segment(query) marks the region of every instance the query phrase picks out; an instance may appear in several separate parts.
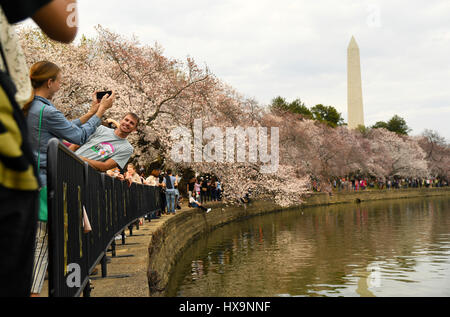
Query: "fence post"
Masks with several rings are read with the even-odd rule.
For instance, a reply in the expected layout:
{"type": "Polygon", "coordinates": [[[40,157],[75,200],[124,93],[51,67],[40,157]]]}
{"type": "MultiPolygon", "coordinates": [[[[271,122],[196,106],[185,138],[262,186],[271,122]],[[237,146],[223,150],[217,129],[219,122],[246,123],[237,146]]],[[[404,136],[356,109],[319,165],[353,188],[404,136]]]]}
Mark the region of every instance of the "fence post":
{"type": "Polygon", "coordinates": [[[91,287],[90,278],[86,285],[84,289],[83,290],[83,297],[89,297],[91,296],[91,292],[92,288],[91,287]]]}
{"type": "Polygon", "coordinates": [[[112,243],[111,242],[111,247],[112,257],[116,257],[116,244],[114,239],[112,243]]]}
{"type": "Polygon", "coordinates": [[[48,256],[49,260],[48,267],[48,296],[53,297],[60,296],[57,286],[61,283],[60,279],[61,279],[57,265],[56,259],[64,258],[53,238],[53,237],[58,235],[58,221],[61,213],[57,209],[56,199],[57,173],[58,151],[58,147],[59,141],[56,139],[51,139],[48,144],[47,165],[48,204],[48,243],[49,249],[48,256]]]}
{"type": "MultiPolygon", "coordinates": [[[[89,262],[90,256],[90,243],[89,239],[91,233],[84,233],[84,228],[79,230],[83,230],[82,233],[84,235],[83,239],[86,243],[85,242],[86,252],[86,261],[85,259],[87,276],[91,273],[90,270],[90,260],[89,262]]],[[[84,195],[87,195],[86,194],[89,182],[88,176],[89,174],[89,164],[86,162],[84,162],[84,185],[85,187],[83,191],[84,195]]],[[[86,297],[90,297],[91,289],[90,285],[90,281],[88,278],[88,282],[87,282],[85,287],[83,290],[83,296],[86,297]]],[[[85,202],[87,202],[87,197],[85,196],[85,202]]],[[[84,220],[83,222],[83,228],[84,226],[84,220]]],[[[84,213],[83,216],[84,218],[84,213]]]]}
{"type": "Polygon", "coordinates": [[[132,224],[128,226],[130,236],[132,236],[132,232],[133,226],[132,224]]]}
{"type": "Polygon", "coordinates": [[[107,276],[107,261],[106,250],[105,253],[103,257],[102,256],[101,264],[102,278],[106,278],[107,276]]]}

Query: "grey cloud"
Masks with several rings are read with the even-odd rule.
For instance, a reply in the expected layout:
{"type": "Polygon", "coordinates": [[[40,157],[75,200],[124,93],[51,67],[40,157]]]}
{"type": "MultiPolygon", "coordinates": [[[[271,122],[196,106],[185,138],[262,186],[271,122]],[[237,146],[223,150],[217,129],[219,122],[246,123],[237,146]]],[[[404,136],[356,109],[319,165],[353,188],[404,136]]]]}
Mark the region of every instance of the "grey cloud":
{"type": "Polygon", "coordinates": [[[371,0],[363,1],[346,0],[342,1],[327,0],[315,1],[229,0],[213,1],[201,0],[183,1],[179,0],[155,1],[95,1],[80,0],[81,33],[93,34],[93,25],[100,24],[124,35],[136,34],[143,43],[160,42],[167,56],[184,59],[188,54],[200,63],[206,63],[215,74],[243,94],[252,97],[265,104],[278,95],[305,100],[311,105],[321,103],[334,105],[346,116],[346,50],[351,36],[355,35],[361,51],[361,58],[366,121],[377,120],[385,114],[396,113],[405,118],[414,128],[414,133],[420,133],[426,128],[436,129],[450,141],[450,132],[434,109],[446,109],[450,103],[450,93],[448,86],[450,71],[448,60],[450,53],[450,2],[445,0],[396,2],[371,0]],[[417,120],[421,113],[410,109],[427,109],[426,120],[417,120]]]}

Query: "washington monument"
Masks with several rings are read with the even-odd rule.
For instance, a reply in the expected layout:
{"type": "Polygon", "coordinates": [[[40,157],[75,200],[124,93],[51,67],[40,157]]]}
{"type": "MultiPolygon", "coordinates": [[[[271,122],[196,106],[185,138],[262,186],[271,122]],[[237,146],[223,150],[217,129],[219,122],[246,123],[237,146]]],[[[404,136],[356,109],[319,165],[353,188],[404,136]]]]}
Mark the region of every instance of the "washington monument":
{"type": "Polygon", "coordinates": [[[360,55],[359,48],[353,36],[352,36],[347,52],[347,64],[348,86],[348,129],[355,129],[360,125],[364,125],[363,101],[362,94],[361,68],[360,65],[360,55]]]}

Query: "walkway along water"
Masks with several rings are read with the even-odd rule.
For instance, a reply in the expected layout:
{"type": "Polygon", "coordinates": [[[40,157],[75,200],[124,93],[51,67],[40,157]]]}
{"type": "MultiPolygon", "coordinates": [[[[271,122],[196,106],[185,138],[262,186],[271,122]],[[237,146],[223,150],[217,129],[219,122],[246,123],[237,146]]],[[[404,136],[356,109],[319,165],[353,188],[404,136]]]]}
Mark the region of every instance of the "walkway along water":
{"type": "MultiPolygon", "coordinates": [[[[183,251],[188,246],[199,236],[228,223],[256,215],[284,210],[273,203],[264,201],[257,201],[246,207],[227,207],[222,204],[210,204],[214,208],[208,215],[195,209],[184,207],[174,216],[163,215],[160,219],[154,219],[150,222],[146,222],[137,230],[133,230],[133,235],[127,237],[125,246],[121,244],[121,240],[117,241],[117,257],[112,257],[108,267],[108,277],[103,279],[100,274],[93,276],[92,284],[94,288],[90,296],[111,297],[140,297],[155,296],[164,296],[164,292],[159,292],[160,289],[164,289],[168,282],[172,268],[183,251]],[[120,278],[115,278],[115,276],[127,276],[120,278]]],[[[305,202],[304,207],[341,203],[353,203],[358,199],[362,201],[385,199],[450,195],[450,188],[441,188],[398,190],[334,194],[332,197],[327,194],[317,193],[311,195],[305,202]]]]}
{"type": "MultiPolygon", "coordinates": [[[[161,227],[169,218],[175,216],[163,215],[158,219],[152,219],[150,223],[146,221],[138,229],[134,228],[130,237],[128,228],[125,232],[126,235],[125,244],[122,244],[122,240],[116,240],[116,256],[114,257],[111,252],[108,252],[111,262],[107,264],[108,277],[104,278],[101,277],[101,263],[96,268],[98,272],[96,275],[91,275],[91,283],[93,288],[91,292],[91,297],[148,297],[147,266],[148,268],[148,245],[154,232],[158,231],[161,227]]],[[[47,296],[48,292],[48,284],[46,280],[41,296],[47,296]]],[[[184,208],[176,213],[181,213],[188,208],[184,208]]]]}

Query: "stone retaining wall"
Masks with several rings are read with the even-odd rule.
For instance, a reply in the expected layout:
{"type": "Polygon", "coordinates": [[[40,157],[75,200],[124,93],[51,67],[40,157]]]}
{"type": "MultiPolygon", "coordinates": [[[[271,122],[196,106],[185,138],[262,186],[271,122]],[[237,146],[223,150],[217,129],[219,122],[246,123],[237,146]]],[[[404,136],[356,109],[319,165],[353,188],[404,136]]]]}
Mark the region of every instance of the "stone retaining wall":
{"type": "Polygon", "coordinates": [[[372,190],[353,192],[342,191],[342,192],[335,194],[331,196],[323,193],[314,193],[308,197],[303,205],[304,207],[311,206],[325,205],[343,203],[348,203],[360,201],[372,201],[377,200],[398,199],[405,198],[424,197],[431,196],[450,195],[450,187],[445,187],[443,188],[432,188],[410,189],[372,190]]]}
{"type": "MultiPolygon", "coordinates": [[[[149,254],[148,279],[150,296],[164,296],[164,289],[168,283],[171,271],[183,250],[199,236],[231,222],[236,221],[258,215],[290,209],[299,207],[282,208],[271,201],[256,201],[247,207],[240,206],[228,207],[223,204],[210,204],[212,211],[208,214],[198,209],[191,209],[171,217],[152,235],[148,249],[149,254]]],[[[314,193],[307,197],[302,207],[310,207],[314,206],[376,200],[435,196],[450,195],[450,188],[441,188],[397,190],[384,190],[336,193],[332,195],[321,193],[314,193]]]]}

